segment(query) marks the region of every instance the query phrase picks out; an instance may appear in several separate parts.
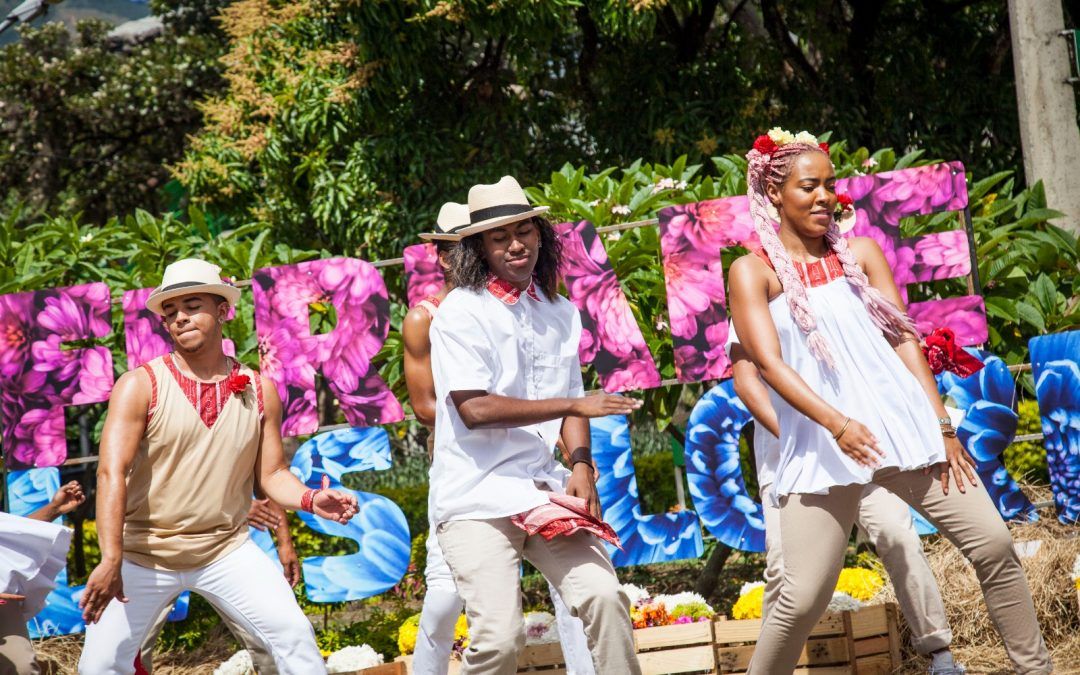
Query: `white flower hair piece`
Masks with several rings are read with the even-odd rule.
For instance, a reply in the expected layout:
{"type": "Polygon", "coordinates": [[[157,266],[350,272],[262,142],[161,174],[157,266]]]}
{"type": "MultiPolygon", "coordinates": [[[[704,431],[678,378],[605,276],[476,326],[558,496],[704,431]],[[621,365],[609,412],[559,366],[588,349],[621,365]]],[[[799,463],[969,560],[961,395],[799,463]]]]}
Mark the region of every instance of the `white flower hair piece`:
{"type": "Polygon", "coordinates": [[[774,127],[767,132],[768,137],[778,146],[782,146],[793,143],[797,143],[815,146],[819,146],[819,141],[816,136],[804,130],[794,134],[780,127],[774,127]]]}

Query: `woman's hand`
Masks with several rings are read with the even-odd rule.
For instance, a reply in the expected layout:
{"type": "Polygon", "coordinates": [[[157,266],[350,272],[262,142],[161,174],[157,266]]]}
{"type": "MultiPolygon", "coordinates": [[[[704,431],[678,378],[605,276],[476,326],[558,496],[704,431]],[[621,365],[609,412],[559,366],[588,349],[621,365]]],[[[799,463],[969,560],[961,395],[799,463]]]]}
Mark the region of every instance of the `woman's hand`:
{"type": "Polygon", "coordinates": [[[965,476],[972,487],[976,486],[975,463],[973,459],[956,437],[945,437],[946,461],[938,464],[943,493],[947,495],[949,491],[949,476],[951,471],[954,480],[961,493],[966,493],[963,477],[965,476]]]}
{"type": "Polygon", "coordinates": [[[879,458],[883,458],[886,454],[878,448],[877,440],[866,426],[854,419],[848,418],[845,426],[841,425],[835,429],[830,430],[834,435],[841,432],[836,441],[842,452],[859,464],[868,468],[876,468],[879,464],[879,458]]]}
{"type": "Polygon", "coordinates": [[[80,505],[85,502],[86,498],[81,485],[78,481],[70,481],[59,489],[51,501],[52,506],[54,507],[58,515],[66,515],[72,512],[80,505]]]}

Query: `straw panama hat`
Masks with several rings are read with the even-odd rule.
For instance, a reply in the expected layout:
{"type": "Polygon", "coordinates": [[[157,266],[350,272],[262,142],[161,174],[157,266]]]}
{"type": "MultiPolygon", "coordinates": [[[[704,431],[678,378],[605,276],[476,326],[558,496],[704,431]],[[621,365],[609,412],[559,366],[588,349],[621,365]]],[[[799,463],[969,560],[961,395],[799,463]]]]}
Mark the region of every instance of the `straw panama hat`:
{"type": "Polygon", "coordinates": [[[424,240],[459,241],[463,236],[455,231],[470,225],[469,210],[466,205],[454,202],[445,202],[441,207],[436,222],[437,228],[435,232],[427,233],[422,233],[418,236],[424,240]]]}
{"type": "Polygon", "coordinates": [[[234,307],[240,296],[240,289],[223,281],[220,277],[220,267],[199,259],[189,258],[174,262],[165,268],[161,284],[150,295],[146,301],[146,307],[158,315],[163,315],[162,305],[165,301],[180,296],[201,293],[219,295],[229,302],[230,307],[234,307]]]}
{"type": "Polygon", "coordinates": [[[550,209],[546,206],[532,206],[528,200],[524,191],[513,177],[504,176],[495,184],[477,184],[471,188],[468,195],[469,225],[457,230],[460,236],[465,237],[545,213],[550,209]]]}

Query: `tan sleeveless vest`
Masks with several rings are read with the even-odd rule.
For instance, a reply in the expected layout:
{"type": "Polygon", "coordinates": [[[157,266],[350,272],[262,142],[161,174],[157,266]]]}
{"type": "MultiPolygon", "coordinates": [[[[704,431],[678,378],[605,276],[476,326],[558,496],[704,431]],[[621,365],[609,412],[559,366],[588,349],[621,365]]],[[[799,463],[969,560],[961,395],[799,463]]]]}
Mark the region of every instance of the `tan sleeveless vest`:
{"type": "Polygon", "coordinates": [[[251,379],[244,393],[230,395],[213,426],[208,428],[164,362],[170,354],[147,363],[154,391],[145,433],[127,479],[127,496],[123,546],[125,559],[145,567],[170,570],[187,570],[202,567],[225,556],[248,540],[247,517],[252,500],[256,459],[261,439],[261,413],[257,389],[258,375],[241,365],[240,372],[251,379]]]}

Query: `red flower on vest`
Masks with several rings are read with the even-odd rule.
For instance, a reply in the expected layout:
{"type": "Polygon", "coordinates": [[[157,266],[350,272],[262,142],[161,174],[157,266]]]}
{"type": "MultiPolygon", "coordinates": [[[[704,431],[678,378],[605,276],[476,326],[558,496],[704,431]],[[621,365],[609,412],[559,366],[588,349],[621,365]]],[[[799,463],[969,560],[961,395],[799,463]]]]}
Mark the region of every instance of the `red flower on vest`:
{"type": "Polygon", "coordinates": [[[228,393],[233,394],[241,394],[248,388],[251,379],[246,375],[242,375],[237,371],[233,371],[227,378],[225,382],[225,388],[228,393]]]}

